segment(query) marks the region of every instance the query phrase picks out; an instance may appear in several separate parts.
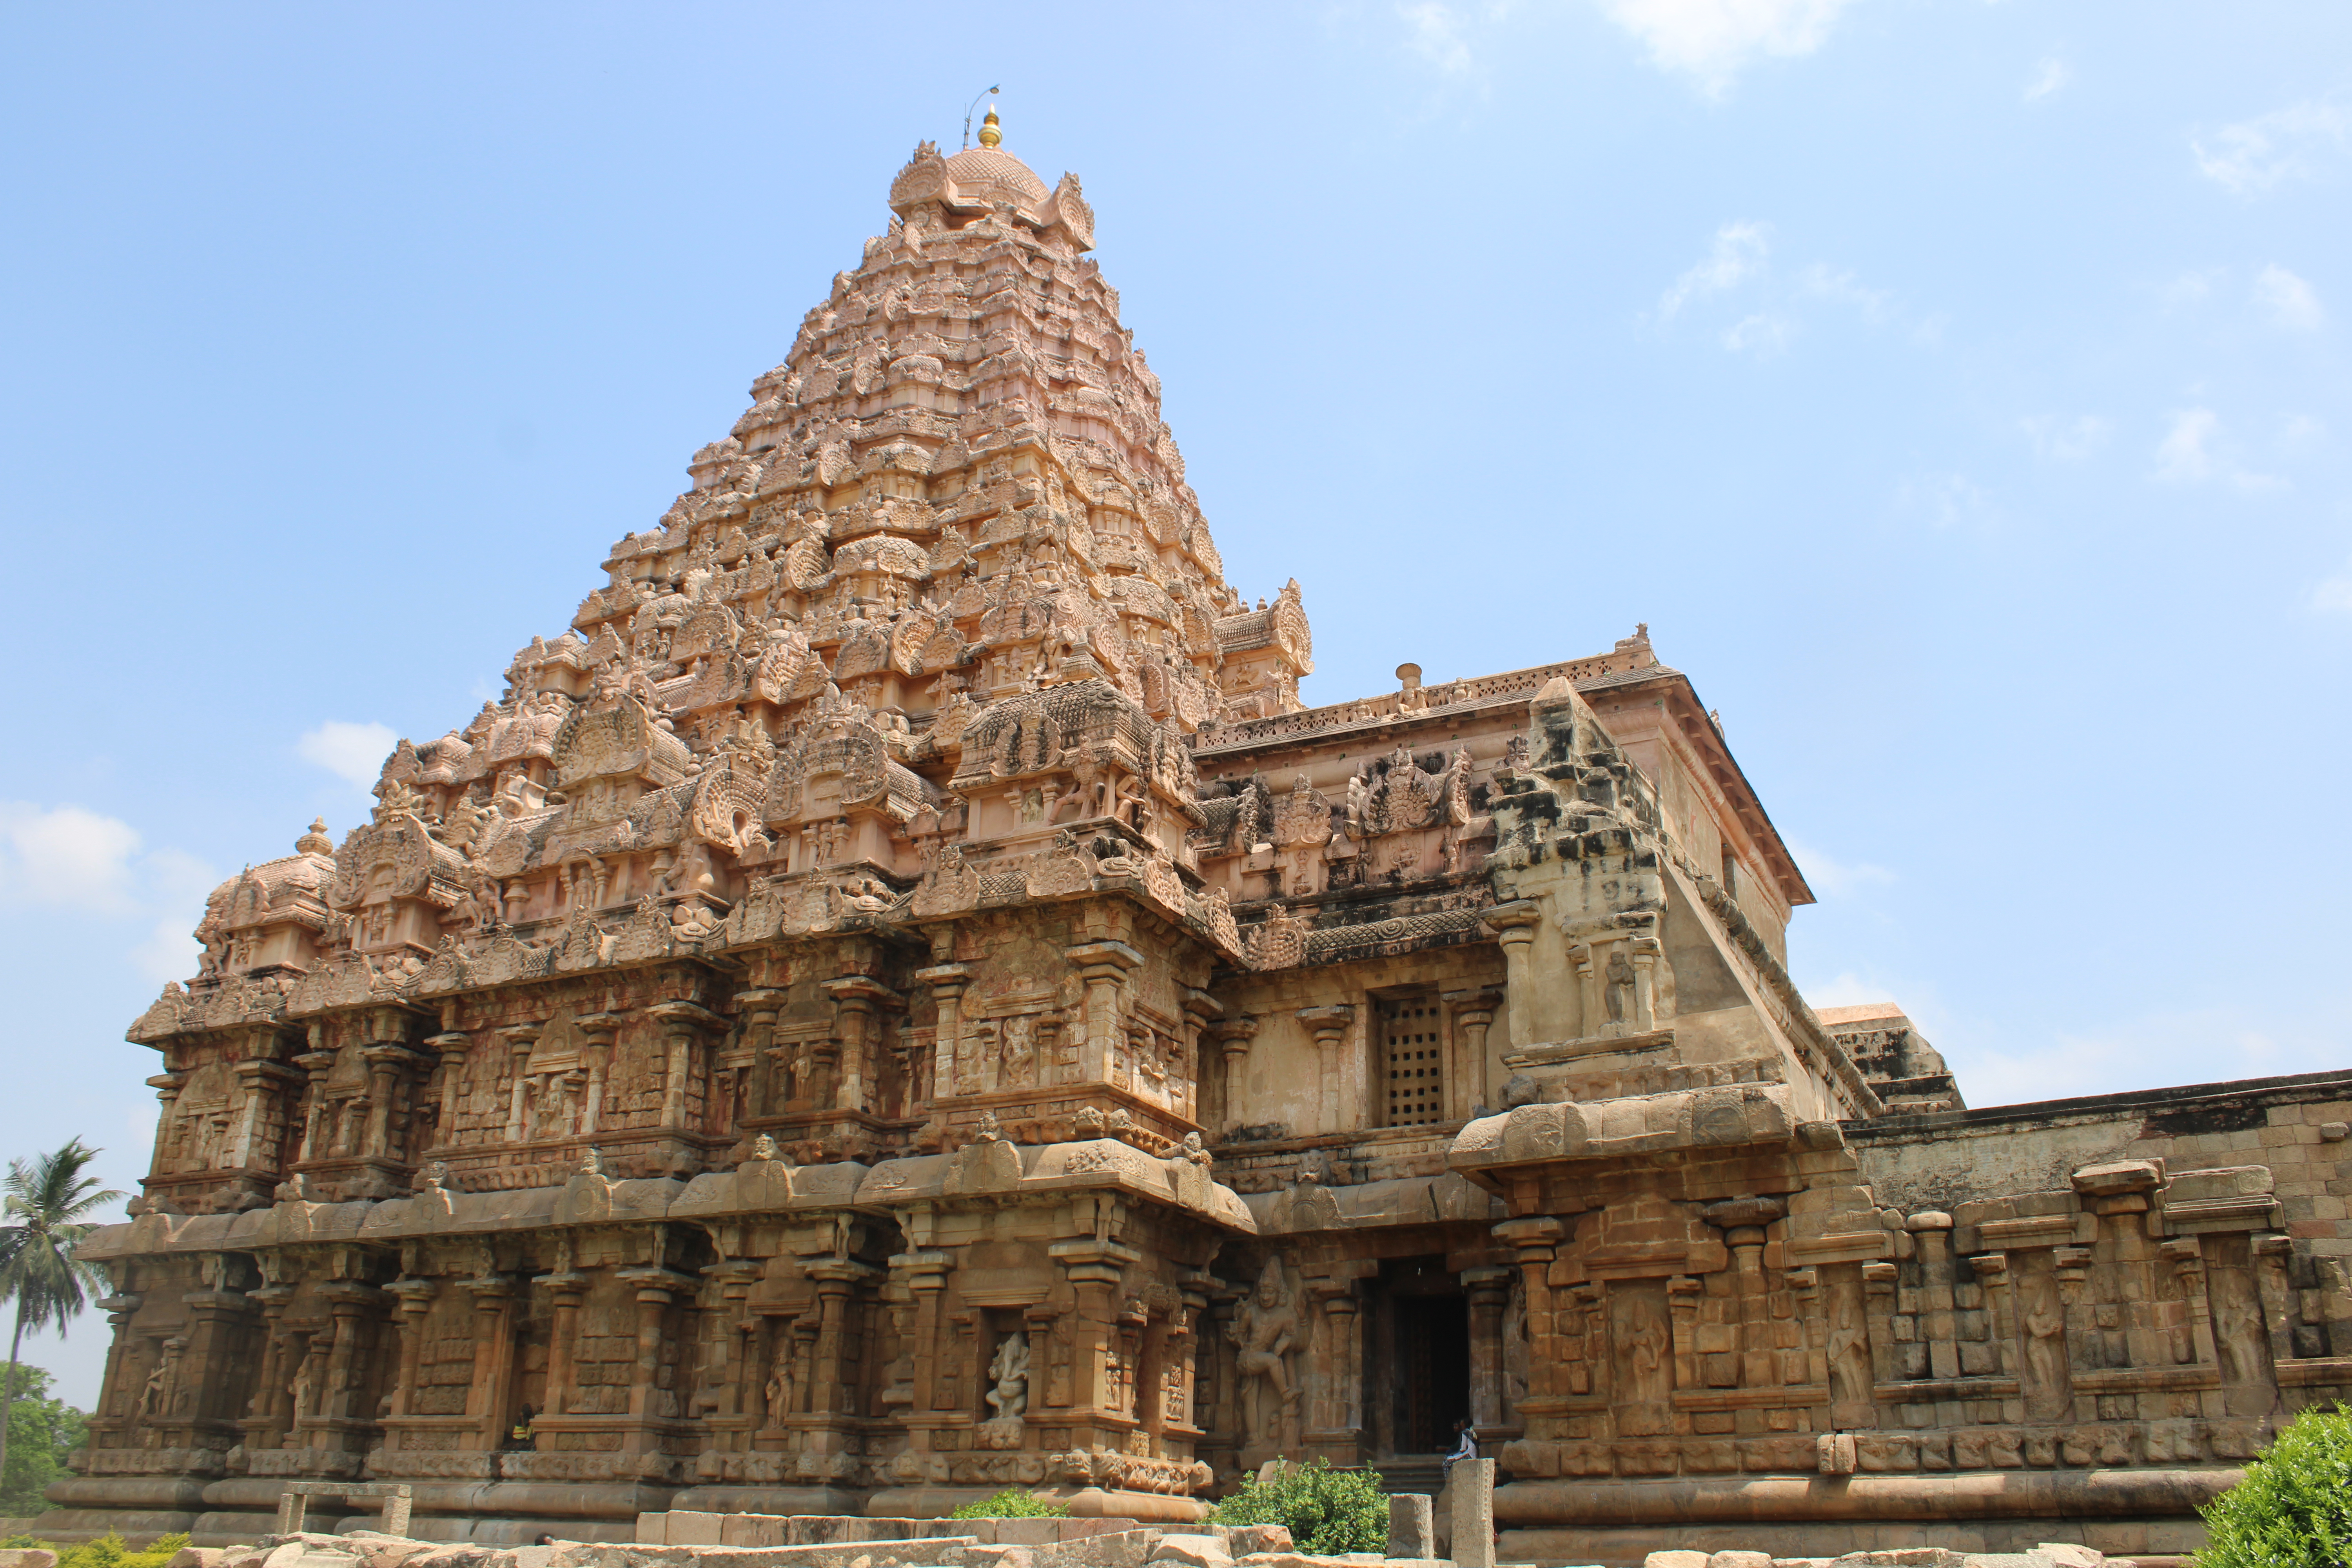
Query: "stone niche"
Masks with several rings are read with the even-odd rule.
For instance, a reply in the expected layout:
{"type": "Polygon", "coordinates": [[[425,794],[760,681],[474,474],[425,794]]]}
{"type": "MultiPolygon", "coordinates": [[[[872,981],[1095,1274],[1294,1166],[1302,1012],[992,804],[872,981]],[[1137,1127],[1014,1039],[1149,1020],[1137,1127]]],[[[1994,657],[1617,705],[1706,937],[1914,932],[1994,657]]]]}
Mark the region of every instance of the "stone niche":
{"type": "MultiPolygon", "coordinates": [[[[806,316],[732,430],[692,456],[688,491],[608,552],[569,626],[519,651],[500,698],[442,737],[394,749],[367,821],[244,870],[206,902],[199,973],[168,987],[130,1030],[160,1056],[155,1154],[132,1219],[92,1237],[114,1335],[90,1442],[34,1528],[47,1538],[187,1530],[200,1545],[254,1539],[289,1480],[409,1483],[420,1531],[488,1543],[627,1540],[642,1512],[932,1516],[1010,1484],[1061,1498],[1078,1514],[1185,1523],[1263,1461],[1321,1456],[1427,1493],[1464,1421],[1496,1464],[1507,1560],[1633,1563],[1653,1548],[2031,1544],[2056,1515],[2116,1553],[2193,1548],[2195,1515],[2293,1410],[2352,1391],[2347,1075],[1977,1110],[1900,1008],[1815,1013],[1785,972],[1786,925],[1812,895],[1694,689],[1638,629],[1604,652],[1528,668],[1303,706],[1313,647],[1299,584],[1252,601],[1228,583],[1147,366],[1092,258],[1092,210],[994,144],[950,157],[924,143],[890,186],[888,226],[806,316]]],[[[321,1497],[327,1528],[374,1520],[321,1497]]]]}

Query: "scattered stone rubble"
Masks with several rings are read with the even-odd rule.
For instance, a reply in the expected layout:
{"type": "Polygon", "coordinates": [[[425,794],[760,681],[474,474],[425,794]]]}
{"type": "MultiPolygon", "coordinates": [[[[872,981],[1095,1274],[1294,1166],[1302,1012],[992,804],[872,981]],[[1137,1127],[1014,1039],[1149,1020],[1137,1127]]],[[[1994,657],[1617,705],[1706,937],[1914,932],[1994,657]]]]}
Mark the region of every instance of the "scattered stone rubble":
{"type": "MultiPolygon", "coordinates": [[[[993,117],[977,149],[919,148],[889,188],[887,225],[835,279],[658,524],[614,543],[570,626],[520,651],[498,701],[386,760],[370,819],[248,867],[208,900],[198,962],[129,1031],[160,1055],[155,1153],[131,1220],[92,1237],[114,1336],[89,1437],[32,1529],[46,1540],[184,1531],[202,1547],[257,1539],[288,1482],[409,1487],[417,1533],[477,1542],[611,1541],[614,1551],[781,1551],[782,1544],[625,1545],[641,1511],[932,1517],[1015,1485],[1090,1517],[1192,1529],[1241,1477],[1277,1456],[1426,1476],[1466,1417],[1501,1473],[1491,1515],[1507,1558],[1621,1564],[1693,1541],[1789,1550],[2030,1544],[2056,1520],[2133,1556],[2193,1550],[2208,1504],[2294,1410],[2352,1394],[2352,1073],[1976,1110],[1899,1008],[1811,1009],[1786,970],[1788,923],[1813,894],[1693,685],[1637,630],[1603,652],[1529,668],[1302,705],[1313,640],[1297,583],[1252,604],[1228,581],[1147,364],[1095,259],[1092,206],[1005,151],[993,117]]],[[[1484,616],[1544,617],[1674,585],[1620,540],[1564,534],[1555,560],[1495,561],[1484,616]]],[[[1477,527],[1443,521],[1401,552],[1479,549],[1477,527]]],[[[328,1528],[386,1522],[352,1494],[313,1513],[328,1528]]],[[[968,1536],[965,1553],[1108,1549],[968,1536]]],[[[1485,1515],[1453,1555],[1489,1568],[1485,1515]]],[[[1298,537],[1349,551],[1351,519],[1298,537]]]]}
{"type": "MultiPolygon", "coordinates": [[[[563,1542],[518,1548],[430,1542],[362,1531],[342,1534],[313,1532],[266,1536],[248,1548],[186,1548],[168,1568],[1437,1568],[1433,1563],[1402,1563],[1373,1553],[1329,1557],[1297,1552],[1287,1531],[1278,1526],[1202,1526],[1194,1532],[1169,1532],[1123,1521],[1045,1519],[916,1521],[768,1516],[720,1532],[737,1538],[727,1542],[563,1542]],[[761,1536],[809,1538],[762,1541],[761,1536]]],[[[699,1518],[671,1520],[677,1533],[706,1534],[699,1518]]]]}
{"type": "Polygon", "coordinates": [[[1859,1552],[1832,1557],[1777,1557],[1761,1551],[1663,1551],[1647,1553],[1642,1568],[2136,1568],[2135,1563],[2078,1544],[2043,1542],[2023,1552],[1967,1553],[1934,1547],[1859,1552]]]}

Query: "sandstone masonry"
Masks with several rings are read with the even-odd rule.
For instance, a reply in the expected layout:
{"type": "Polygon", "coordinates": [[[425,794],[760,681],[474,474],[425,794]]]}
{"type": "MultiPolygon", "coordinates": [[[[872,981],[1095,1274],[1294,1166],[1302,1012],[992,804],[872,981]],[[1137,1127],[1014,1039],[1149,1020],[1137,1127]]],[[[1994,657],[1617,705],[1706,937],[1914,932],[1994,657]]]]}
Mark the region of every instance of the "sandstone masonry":
{"type": "Polygon", "coordinates": [[[1692,685],[1638,632],[1605,652],[1540,668],[1301,708],[1312,643],[1297,584],[1252,605],[1227,583],[1145,363],[1092,260],[1093,216],[1073,175],[1050,189],[997,140],[971,152],[920,147],[890,187],[891,226],[835,285],[657,527],[616,543],[570,628],[518,654],[502,700],[386,762],[372,821],[254,866],[211,897],[199,976],[169,988],[131,1031],[161,1056],[156,1152],[133,1218],[90,1246],[113,1276],[110,1368],[79,1474],[54,1487],[43,1534],[192,1530],[200,1544],[258,1537],[288,1480],[409,1482],[416,1534],[485,1542],[628,1540],[640,1513],[928,1516],[1010,1483],[1052,1492],[1084,1515],[1186,1523],[1240,1473],[1276,1456],[1375,1465],[1419,1493],[1465,1417],[1497,1463],[1504,1561],[1636,1562],[1651,1549],[2020,1548],[2062,1537],[2126,1553],[2194,1545],[2193,1515],[2293,1409],[2352,1392],[2351,1074],[1977,1110],[1899,1010],[1811,1010],[1783,968],[1787,921],[1811,894],[1692,685]]]}

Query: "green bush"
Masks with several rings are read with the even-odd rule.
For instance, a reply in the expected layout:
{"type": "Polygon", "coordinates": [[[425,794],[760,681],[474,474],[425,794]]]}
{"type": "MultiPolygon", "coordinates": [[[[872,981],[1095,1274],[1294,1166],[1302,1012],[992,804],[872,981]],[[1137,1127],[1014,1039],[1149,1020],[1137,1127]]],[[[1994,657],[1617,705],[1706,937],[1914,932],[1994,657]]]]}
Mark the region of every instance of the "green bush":
{"type": "Polygon", "coordinates": [[[183,1531],[159,1536],[146,1549],[133,1552],[120,1532],[111,1531],[92,1541],[68,1547],[29,1535],[12,1536],[0,1542],[0,1549],[28,1547],[45,1549],[58,1553],[58,1568],[163,1568],[177,1552],[189,1544],[189,1536],[183,1531]]]}
{"type": "Polygon", "coordinates": [[[1054,1518],[1070,1517],[1066,1507],[1019,1488],[1008,1488],[992,1496],[965,1504],[954,1510],[950,1517],[961,1520],[1047,1517],[1054,1518]]]}
{"type": "Polygon", "coordinates": [[[2352,1412],[2340,1404],[2333,1411],[2307,1408],[2249,1466],[2245,1479],[2201,1510],[2210,1543],[2193,1557],[2200,1568],[2337,1568],[2352,1560],[2352,1412]]]}
{"type": "Polygon", "coordinates": [[[1308,1465],[1289,1467],[1263,1486],[1254,1476],[1216,1507],[1215,1522],[1229,1525],[1279,1524],[1287,1528],[1299,1552],[1321,1555],[1386,1551],[1390,1509],[1377,1473],[1366,1470],[1337,1470],[1320,1457],[1308,1465]]]}

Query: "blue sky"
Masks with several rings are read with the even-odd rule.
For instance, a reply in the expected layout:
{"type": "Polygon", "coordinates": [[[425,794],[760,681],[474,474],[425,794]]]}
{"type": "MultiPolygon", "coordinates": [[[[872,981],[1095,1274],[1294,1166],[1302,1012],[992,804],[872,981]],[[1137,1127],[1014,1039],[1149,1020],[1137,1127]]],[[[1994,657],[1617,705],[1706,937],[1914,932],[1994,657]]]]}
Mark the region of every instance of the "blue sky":
{"type": "MultiPolygon", "coordinates": [[[[18,7],[0,68],[0,506],[16,574],[0,840],[6,1154],[90,1137],[117,1185],[144,1173],[155,1058],[119,1037],[164,978],[188,973],[203,891],[325,817],[338,837],[361,816],[385,735],[435,736],[478,708],[517,646],[564,626],[613,538],[652,523],[828,284],[884,224],[886,184],[919,138],[955,144],[966,100],[998,82],[1008,144],[1049,180],[1074,169],[1234,583],[1255,596],[1297,576],[1318,634],[1313,701],[1386,689],[1402,659],[1439,680],[1601,650],[1640,620],[1709,703],[1822,900],[1794,923],[1792,965],[1818,1005],[1897,997],[1950,1058],[1975,1103],[2341,1067],[2348,1054],[2347,651],[2351,648],[2352,6],[1950,0],[1521,0],[1508,5],[772,7],[18,7]]],[[[90,1398],[106,1331],[96,1319],[33,1353],[90,1398]]]]}

